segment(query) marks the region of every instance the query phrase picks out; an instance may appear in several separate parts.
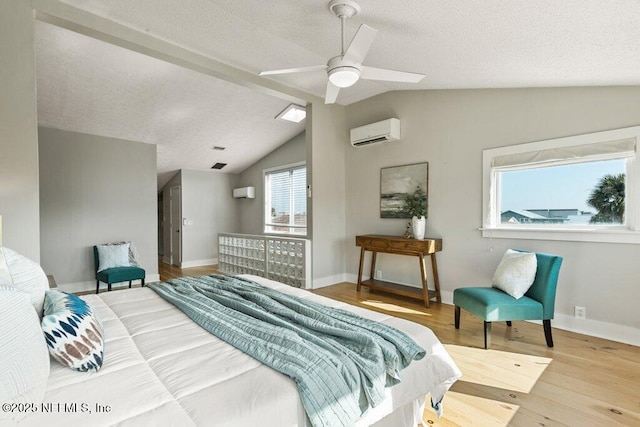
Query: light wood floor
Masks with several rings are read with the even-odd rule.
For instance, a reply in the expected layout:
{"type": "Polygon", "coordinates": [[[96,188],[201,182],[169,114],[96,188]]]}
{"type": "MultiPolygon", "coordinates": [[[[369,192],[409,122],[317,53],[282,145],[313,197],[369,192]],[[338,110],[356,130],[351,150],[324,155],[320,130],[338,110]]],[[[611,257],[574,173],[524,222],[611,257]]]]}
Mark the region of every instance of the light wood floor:
{"type": "Polygon", "coordinates": [[[183,277],[190,276],[199,276],[204,275],[213,274],[217,273],[217,267],[216,265],[187,268],[182,269],[182,268],[172,265],[164,263],[160,260],[158,264],[159,266],[159,271],[160,281],[166,281],[173,278],[183,277]]]}
{"type": "MultiPolygon", "coordinates": [[[[550,349],[546,347],[542,326],[526,322],[514,322],[511,329],[501,322],[493,325],[492,346],[490,350],[483,350],[482,321],[462,311],[460,330],[453,328],[453,306],[434,303],[426,310],[419,301],[379,293],[357,292],[353,283],[343,283],[312,291],[318,294],[358,306],[404,318],[429,326],[443,343],[463,373],[463,377],[452,387],[445,397],[443,418],[437,419],[430,408],[425,409],[423,425],[430,426],[640,426],[640,347],[633,346],[556,329],[553,330],[555,348],[550,349]]],[[[161,263],[160,277],[209,274],[215,271],[215,266],[181,270],[161,263]]]]}

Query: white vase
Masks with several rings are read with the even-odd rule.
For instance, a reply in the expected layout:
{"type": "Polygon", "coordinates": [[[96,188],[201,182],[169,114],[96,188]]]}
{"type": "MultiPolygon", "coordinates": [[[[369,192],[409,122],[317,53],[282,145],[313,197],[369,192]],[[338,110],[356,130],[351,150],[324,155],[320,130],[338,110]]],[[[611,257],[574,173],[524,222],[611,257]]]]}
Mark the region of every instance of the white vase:
{"type": "Polygon", "coordinates": [[[423,240],[424,238],[426,226],[426,220],[424,216],[419,217],[413,216],[412,221],[412,226],[414,239],[423,240]]]}

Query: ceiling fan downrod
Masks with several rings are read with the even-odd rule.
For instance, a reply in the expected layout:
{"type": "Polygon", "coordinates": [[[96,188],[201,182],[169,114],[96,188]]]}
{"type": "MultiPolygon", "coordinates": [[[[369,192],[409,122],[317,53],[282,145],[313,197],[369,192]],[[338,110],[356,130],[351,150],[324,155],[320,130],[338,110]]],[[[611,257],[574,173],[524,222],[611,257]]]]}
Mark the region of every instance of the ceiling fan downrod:
{"type": "Polygon", "coordinates": [[[356,15],[360,12],[360,6],[356,2],[349,0],[332,0],[329,4],[329,8],[336,16],[340,18],[341,24],[341,56],[344,57],[345,51],[345,23],[346,19],[352,17],[356,15]]]}

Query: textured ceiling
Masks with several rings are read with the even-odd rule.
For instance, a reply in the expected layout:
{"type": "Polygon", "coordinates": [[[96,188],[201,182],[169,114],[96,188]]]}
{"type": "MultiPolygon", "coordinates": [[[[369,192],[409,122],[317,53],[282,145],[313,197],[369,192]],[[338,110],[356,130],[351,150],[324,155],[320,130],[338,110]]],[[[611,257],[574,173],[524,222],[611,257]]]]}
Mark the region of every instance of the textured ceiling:
{"type": "Polygon", "coordinates": [[[208,170],[215,162],[229,163],[222,172],[238,173],[305,129],[304,122],[296,124],[273,119],[289,104],[284,101],[171,64],[38,21],[36,28],[37,89],[38,97],[38,121],[40,125],[72,131],[157,144],[158,187],[162,187],[178,169],[208,170]],[[212,146],[226,147],[225,151],[213,151],[212,146]]]}
{"type": "MultiPolygon", "coordinates": [[[[636,0],[603,1],[599,0],[462,0],[446,1],[424,0],[358,0],[362,13],[346,22],[348,41],[362,22],[380,30],[363,64],[427,74],[419,85],[362,81],[341,92],[337,102],[346,105],[389,90],[577,86],[640,85],[640,2],[636,0]]],[[[287,103],[248,90],[43,24],[37,24],[38,94],[40,122],[47,125],[158,144],[160,173],[179,167],[200,169],[215,161],[230,162],[229,171],[239,171],[304,128],[271,120],[287,103]],[[214,144],[235,147],[219,154],[205,151],[214,144]]],[[[327,8],[328,1],[316,0],[61,0],[66,3],[249,72],[322,64],[340,52],[340,22],[327,8]]],[[[272,77],[277,81],[322,97],[327,77],[321,72],[272,77]]]]}

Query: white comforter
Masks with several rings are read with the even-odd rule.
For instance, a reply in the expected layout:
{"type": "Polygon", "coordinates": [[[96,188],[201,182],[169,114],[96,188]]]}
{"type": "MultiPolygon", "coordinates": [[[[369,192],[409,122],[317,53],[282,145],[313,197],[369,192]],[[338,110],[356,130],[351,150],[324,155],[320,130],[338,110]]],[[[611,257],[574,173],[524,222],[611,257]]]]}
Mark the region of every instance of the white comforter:
{"type": "MultiPolygon", "coordinates": [[[[83,297],[101,317],[105,333],[105,362],[99,373],[81,373],[64,368],[52,359],[50,379],[44,403],[19,424],[42,426],[84,424],[90,425],[175,426],[199,425],[216,426],[304,426],[307,422],[296,386],[290,378],[263,365],[202,329],[179,310],[147,288],[136,288],[83,297]]],[[[429,329],[418,324],[349,305],[265,279],[248,276],[264,285],[331,306],[351,310],[365,317],[388,324],[404,331],[426,350],[428,356],[404,369],[402,383],[387,390],[387,398],[383,404],[369,411],[357,425],[370,425],[382,419],[380,425],[414,425],[418,422],[425,393],[440,397],[461,374],[436,337],[429,329]]]]}

